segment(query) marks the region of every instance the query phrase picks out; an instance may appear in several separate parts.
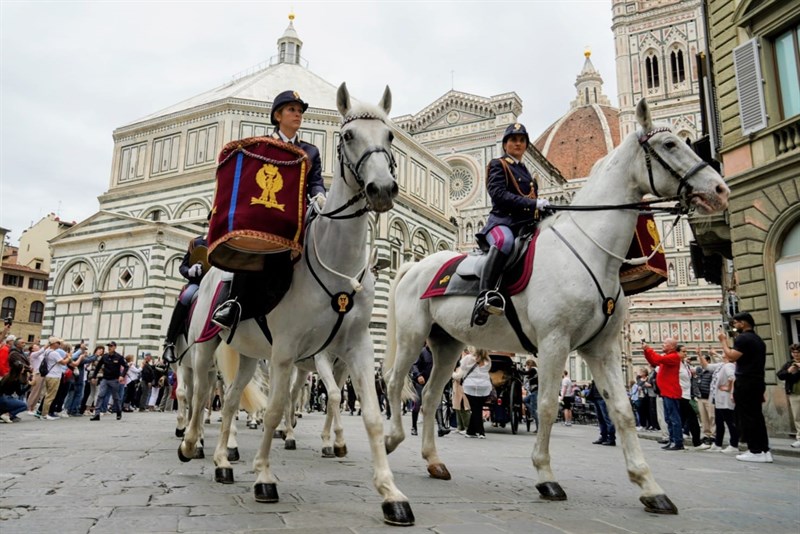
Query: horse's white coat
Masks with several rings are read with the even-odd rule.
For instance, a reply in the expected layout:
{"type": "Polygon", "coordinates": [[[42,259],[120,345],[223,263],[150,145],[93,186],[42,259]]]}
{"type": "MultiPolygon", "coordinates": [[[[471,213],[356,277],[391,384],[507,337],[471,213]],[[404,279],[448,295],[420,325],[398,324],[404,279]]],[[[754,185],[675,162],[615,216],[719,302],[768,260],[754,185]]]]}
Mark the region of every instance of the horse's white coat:
{"type": "MultiPolygon", "coordinates": [[[[236,406],[242,389],[252,375],[258,358],[270,360],[268,407],[264,417],[264,438],[254,461],[257,483],[277,483],[270,467],[269,454],[274,431],[284,414],[293,410],[289,392],[292,381],[292,370],[297,360],[318,350],[331,333],[337,318],[329,297],[314,278],[303,259],[296,264],[290,289],[268,318],[274,344],[271,348],[254,320],[247,320],[240,324],[231,345],[241,356],[238,375],[228,389],[223,409],[223,434],[236,406]]],[[[374,280],[368,270],[362,281],[363,289],[354,296],[354,307],[346,314],[339,331],[325,351],[315,357],[316,368],[326,383],[331,403],[340,390],[344,366],[337,372],[332,363],[337,358],[346,364],[361,403],[363,417],[373,455],[375,485],[385,502],[404,502],[408,500],[395,485],[384,445],[382,419],[373,382],[374,352],[368,328],[374,299],[374,280]]],[[[366,245],[368,225],[367,217],[363,215],[357,218],[334,220],[320,216],[312,224],[306,237],[306,244],[315,239],[317,246],[305,248],[314,270],[331,293],[351,292],[352,288],[348,281],[324,268],[318,258],[334,271],[356,277],[367,265],[366,245]]],[[[343,83],[337,95],[339,110],[344,118],[366,114],[381,120],[354,119],[342,128],[345,155],[355,165],[371,147],[390,151],[392,133],[386,119],[392,103],[388,86],[379,105],[351,104],[346,87],[343,83]]],[[[366,196],[344,212],[353,213],[367,202],[374,211],[382,212],[392,208],[397,187],[388,158],[381,151],[366,157],[359,170],[366,196]]],[[[337,165],[323,214],[339,207],[362,190],[352,172],[346,168],[343,177],[337,165]]],[[[212,269],[204,278],[190,331],[189,338],[196,339],[203,327],[201,318],[208,317],[213,292],[222,272],[212,269]]],[[[219,338],[195,347],[195,368],[208,364],[213,347],[220,342],[219,338]]],[[[181,448],[184,455],[191,457],[197,437],[193,414],[181,448]]],[[[194,388],[196,395],[206,391],[207,373],[196,372],[194,388]]],[[[228,465],[224,449],[219,444],[213,458],[218,467],[228,465]]],[[[313,368],[311,359],[300,363],[300,368],[313,368]]],[[[328,409],[328,420],[338,414],[338,404],[334,410],[328,409]]],[[[337,447],[341,443],[341,426],[337,425],[337,447]]],[[[291,424],[286,424],[287,434],[291,432],[291,424]]]]}
{"type": "MultiPolygon", "coordinates": [[[[618,295],[620,260],[604,252],[588,238],[587,234],[608,250],[623,258],[630,244],[637,219],[637,210],[613,210],[605,211],[561,213],[541,224],[531,282],[523,293],[511,297],[526,334],[539,349],[539,432],[531,457],[541,483],[556,481],[550,467],[549,444],[552,424],[556,420],[559,382],[569,351],[577,349],[588,364],[617,427],[630,479],[641,486],[643,497],[663,494],[646,464],[634,428],[634,422],[625,393],[618,336],[627,309],[621,293],[617,309],[602,332],[586,344],[602,323],[602,299],[588,272],[550,228],[556,228],[582,256],[600,282],[606,298],[618,295]]],[[[433,354],[434,365],[422,399],[424,413],[433,413],[464,345],[522,353],[526,352],[505,318],[491,316],[485,327],[469,327],[474,297],[450,297],[421,300],[420,296],[443,263],[457,254],[453,252],[439,252],[417,263],[401,267],[391,289],[389,309],[389,346],[385,363],[388,395],[392,406],[392,425],[386,440],[387,450],[394,450],[404,438],[400,406],[401,393],[407,374],[427,337],[433,354]]],[[[594,166],[590,179],[574,199],[575,205],[607,205],[639,202],[650,190],[643,151],[638,142],[639,132],[627,137],[619,147],[594,166]]],[[[692,204],[706,211],[719,211],[727,206],[728,189],[718,174],[708,166],[690,178],[692,204]]],[[[700,160],[684,142],[669,132],[655,134],[649,143],[681,176],[700,160]]],[[[422,456],[427,460],[429,471],[444,467],[434,444],[434,417],[423,418],[422,456]]],[[[651,162],[656,186],[660,193],[674,196],[680,183],[655,161],[651,162]]],[[[644,133],[654,128],[645,101],[637,106],[637,118],[644,133]]]]}

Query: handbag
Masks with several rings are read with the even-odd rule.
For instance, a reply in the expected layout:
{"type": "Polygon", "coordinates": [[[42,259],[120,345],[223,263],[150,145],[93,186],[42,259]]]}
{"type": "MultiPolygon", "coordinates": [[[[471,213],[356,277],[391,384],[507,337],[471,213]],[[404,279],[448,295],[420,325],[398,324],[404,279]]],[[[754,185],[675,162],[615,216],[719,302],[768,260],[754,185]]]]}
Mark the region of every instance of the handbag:
{"type": "Polygon", "coordinates": [[[459,383],[462,385],[467,377],[471,374],[478,365],[477,361],[469,370],[464,376],[459,379],[459,383]]]}

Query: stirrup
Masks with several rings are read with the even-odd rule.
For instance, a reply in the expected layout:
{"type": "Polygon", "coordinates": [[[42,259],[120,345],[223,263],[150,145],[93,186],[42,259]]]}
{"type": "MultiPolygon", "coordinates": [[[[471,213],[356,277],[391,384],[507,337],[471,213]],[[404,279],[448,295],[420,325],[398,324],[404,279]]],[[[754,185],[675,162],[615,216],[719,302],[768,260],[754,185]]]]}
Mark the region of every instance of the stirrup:
{"type": "Polygon", "coordinates": [[[162,359],[169,364],[175,363],[176,360],[175,355],[175,344],[172,342],[166,342],[164,345],[164,351],[162,355],[162,359]]]}
{"type": "Polygon", "coordinates": [[[222,303],[214,312],[211,319],[212,323],[224,329],[229,329],[233,330],[238,323],[242,313],[242,307],[237,299],[231,299],[222,303]],[[229,317],[224,318],[219,316],[229,314],[229,317]],[[230,324],[225,323],[225,319],[230,319],[230,324]]]}
{"type": "Polygon", "coordinates": [[[504,296],[499,292],[495,290],[491,290],[486,292],[482,299],[483,303],[483,309],[490,314],[500,316],[504,315],[506,304],[504,296]]]}

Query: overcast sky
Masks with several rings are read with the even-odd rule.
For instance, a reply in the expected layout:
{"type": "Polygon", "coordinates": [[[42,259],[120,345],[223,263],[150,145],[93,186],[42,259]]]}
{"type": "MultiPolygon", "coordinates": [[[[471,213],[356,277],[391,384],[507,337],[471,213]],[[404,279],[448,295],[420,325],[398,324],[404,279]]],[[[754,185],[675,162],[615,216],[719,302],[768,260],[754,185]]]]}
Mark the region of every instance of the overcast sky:
{"type": "Polygon", "coordinates": [[[583,50],[589,46],[593,63],[604,78],[606,95],[617,104],[613,34],[611,30],[611,0],[536,0],[512,2],[302,2],[180,2],[156,1],[54,2],[1,0],[0,5],[0,226],[11,230],[10,242],[16,244],[23,230],[53,211],[65,220],[81,221],[99,210],[97,197],[108,189],[115,128],[229,81],[232,76],[277,54],[276,42],[288,25],[287,13],[296,12],[295,27],[304,44],[302,53],[311,70],[336,86],[345,80],[352,94],[363,100],[377,101],[387,83],[393,91],[392,116],[416,113],[452,88],[484,97],[514,91],[523,99],[524,111],[520,119],[535,138],[564,113],[575,96],[574,81],[584,63],[583,50]]]}

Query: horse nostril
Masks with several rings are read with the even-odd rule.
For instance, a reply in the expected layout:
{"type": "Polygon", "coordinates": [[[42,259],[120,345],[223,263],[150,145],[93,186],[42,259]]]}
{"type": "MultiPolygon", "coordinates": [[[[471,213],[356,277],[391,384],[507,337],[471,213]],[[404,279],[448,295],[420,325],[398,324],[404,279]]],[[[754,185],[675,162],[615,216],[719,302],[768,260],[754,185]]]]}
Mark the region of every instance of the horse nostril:
{"type": "Polygon", "coordinates": [[[723,194],[727,194],[729,192],[728,187],[724,184],[719,184],[716,188],[716,192],[721,195],[723,194]]]}
{"type": "Polygon", "coordinates": [[[371,196],[374,196],[378,191],[378,190],[377,186],[373,183],[368,183],[366,186],[366,193],[371,196]]]}
{"type": "Polygon", "coordinates": [[[391,194],[392,197],[396,197],[399,192],[399,190],[398,186],[396,182],[392,183],[391,194]]]}

